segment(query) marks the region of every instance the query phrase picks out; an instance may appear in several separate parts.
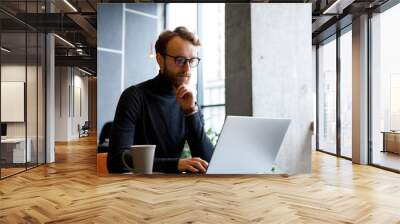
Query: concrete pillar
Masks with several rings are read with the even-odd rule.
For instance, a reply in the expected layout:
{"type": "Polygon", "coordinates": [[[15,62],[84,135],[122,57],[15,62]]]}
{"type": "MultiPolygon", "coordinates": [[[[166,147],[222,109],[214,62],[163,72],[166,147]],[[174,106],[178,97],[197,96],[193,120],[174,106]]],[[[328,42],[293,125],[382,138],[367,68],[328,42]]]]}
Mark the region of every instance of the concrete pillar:
{"type": "Polygon", "coordinates": [[[251,15],[250,4],[226,4],[225,15],[225,49],[226,53],[225,66],[226,76],[225,80],[226,96],[226,115],[235,115],[250,116],[253,114],[252,105],[252,82],[251,49],[251,15]]]}
{"type": "MultiPolygon", "coordinates": [[[[46,163],[50,163],[55,162],[55,146],[54,142],[55,130],[55,42],[53,33],[48,33],[50,34],[46,34],[46,93],[46,163]]],[[[46,1],[46,12],[50,13],[55,11],[54,6],[50,1],[46,1]]]]}
{"type": "Polygon", "coordinates": [[[368,38],[367,40],[368,32],[368,15],[361,15],[361,16],[353,20],[352,29],[352,71],[353,75],[352,82],[352,93],[353,97],[352,104],[352,159],[354,163],[363,164],[368,164],[368,38]]]}
{"type": "Polygon", "coordinates": [[[46,35],[46,59],[47,63],[46,68],[46,163],[50,163],[55,162],[55,147],[54,143],[55,129],[55,58],[54,47],[55,49],[54,34],[50,33],[46,35]]]}
{"type": "Polygon", "coordinates": [[[315,96],[313,91],[315,87],[312,69],[311,8],[311,4],[252,3],[246,7],[235,5],[226,5],[226,95],[227,115],[249,115],[276,118],[290,118],[292,121],[279,153],[276,161],[279,170],[290,174],[311,172],[311,142],[312,130],[311,126],[314,118],[314,104],[315,96]]]}

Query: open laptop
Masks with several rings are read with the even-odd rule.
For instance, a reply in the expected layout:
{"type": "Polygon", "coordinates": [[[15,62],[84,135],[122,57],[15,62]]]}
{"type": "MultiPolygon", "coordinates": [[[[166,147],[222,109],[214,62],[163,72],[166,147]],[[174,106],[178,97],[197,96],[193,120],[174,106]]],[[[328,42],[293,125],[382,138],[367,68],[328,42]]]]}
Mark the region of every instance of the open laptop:
{"type": "Polygon", "coordinates": [[[7,138],[7,124],[5,123],[1,123],[1,140],[6,140],[7,138]]]}
{"type": "Polygon", "coordinates": [[[227,116],[222,130],[207,170],[206,174],[256,174],[273,173],[273,168],[274,162],[290,124],[291,119],[276,119],[256,117],[232,116],[227,116]]]}

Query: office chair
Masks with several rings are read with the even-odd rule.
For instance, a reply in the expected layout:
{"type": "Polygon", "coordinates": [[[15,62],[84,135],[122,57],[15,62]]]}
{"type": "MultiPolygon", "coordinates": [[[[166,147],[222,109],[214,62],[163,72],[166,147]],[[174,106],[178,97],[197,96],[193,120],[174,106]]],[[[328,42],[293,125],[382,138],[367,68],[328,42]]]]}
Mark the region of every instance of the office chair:
{"type": "Polygon", "coordinates": [[[104,124],[101,130],[99,137],[99,143],[97,149],[97,171],[99,176],[106,175],[109,173],[107,167],[107,158],[109,147],[108,142],[109,144],[109,139],[111,135],[112,126],[113,122],[109,121],[104,124]]]}
{"type": "Polygon", "coordinates": [[[81,127],[78,123],[79,138],[82,137],[87,137],[89,134],[90,124],[89,126],[89,121],[85,121],[85,122],[81,127]]]}

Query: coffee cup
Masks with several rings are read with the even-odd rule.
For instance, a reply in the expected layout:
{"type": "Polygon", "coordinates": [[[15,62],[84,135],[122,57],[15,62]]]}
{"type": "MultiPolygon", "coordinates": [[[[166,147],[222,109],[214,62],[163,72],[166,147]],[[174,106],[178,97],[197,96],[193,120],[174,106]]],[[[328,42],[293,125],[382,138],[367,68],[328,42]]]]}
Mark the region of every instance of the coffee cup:
{"type": "Polygon", "coordinates": [[[122,160],[125,167],[129,169],[131,172],[141,174],[152,174],[154,158],[155,151],[156,145],[132,145],[129,150],[125,150],[122,155],[122,160]],[[132,162],[131,166],[128,165],[125,159],[126,153],[130,153],[132,157],[132,162]]]}

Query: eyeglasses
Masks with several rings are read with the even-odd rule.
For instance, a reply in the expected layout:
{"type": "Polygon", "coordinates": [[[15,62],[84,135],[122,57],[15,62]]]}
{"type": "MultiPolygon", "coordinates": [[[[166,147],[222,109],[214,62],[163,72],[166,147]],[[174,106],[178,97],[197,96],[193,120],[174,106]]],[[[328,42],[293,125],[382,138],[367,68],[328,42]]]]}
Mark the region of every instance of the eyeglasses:
{"type": "Polygon", "coordinates": [[[174,58],[176,66],[182,67],[188,62],[189,62],[189,66],[192,68],[196,67],[199,63],[200,62],[200,58],[197,57],[191,58],[188,59],[182,56],[173,56],[168,54],[164,54],[164,56],[168,56],[172,58],[174,58]]]}

